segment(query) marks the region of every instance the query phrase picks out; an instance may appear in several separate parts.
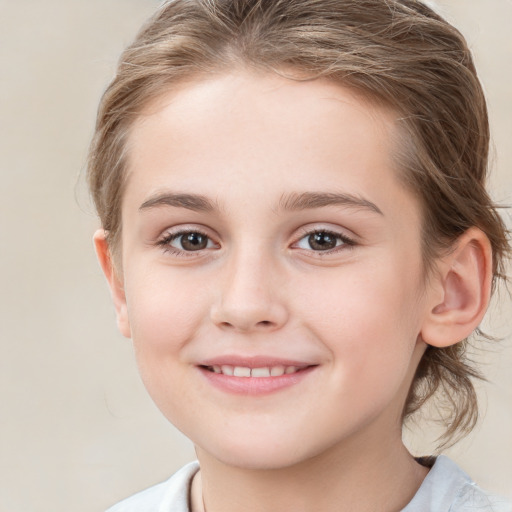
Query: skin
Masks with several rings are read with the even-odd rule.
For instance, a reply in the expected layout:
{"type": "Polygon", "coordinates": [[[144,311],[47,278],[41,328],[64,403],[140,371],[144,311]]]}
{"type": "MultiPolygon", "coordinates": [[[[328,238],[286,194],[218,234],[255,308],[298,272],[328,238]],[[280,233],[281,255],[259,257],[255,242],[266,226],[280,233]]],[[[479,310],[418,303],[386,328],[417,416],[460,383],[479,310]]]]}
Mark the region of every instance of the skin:
{"type": "Polygon", "coordinates": [[[241,71],[189,84],[160,97],[134,125],[129,138],[129,175],[122,207],[123,228],[120,269],[113,268],[102,231],[96,235],[97,250],[112,290],[122,334],[132,338],[140,371],[147,389],[165,416],[194,442],[201,466],[201,478],[194,481],[194,510],[201,510],[204,502],[208,511],[323,510],[400,510],[410,501],[428,471],[414,461],[401,442],[401,416],[407,393],[426,344],[450,344],[464,337],[453,326],[456,312],[475,306],[462,327],[472,330],[485,310],[489,252],[484,238],[475,230],[440,264],[438,276],[426,284],[420,244],[421,213],[417,199],[399,183],[392,156],[394,113],[363,101],[351,91],[323,80],[299,82],[241,71]],[[303,362],[315,368],[295,384],[268,395],[233,394],[212,386],[199,365],[212,358],[235,355],[240,357],[267,356],[303,362]],[[329,231],[337,246],[327,251],[312,247],[308,234],[329,231]],[[464,288],[453,263],[460,260],[482,272],[464,288]],[[182,233],[200,232],[208,244],[201,250],[185,250],[182,233]],[[325,195],[323,203],[292,204],[297,195],[314,192],[325,195]],[[177,194],[200,196],[193,204],[177,194]],[[343,197],[332,205],[332,193],[343,197]]]}

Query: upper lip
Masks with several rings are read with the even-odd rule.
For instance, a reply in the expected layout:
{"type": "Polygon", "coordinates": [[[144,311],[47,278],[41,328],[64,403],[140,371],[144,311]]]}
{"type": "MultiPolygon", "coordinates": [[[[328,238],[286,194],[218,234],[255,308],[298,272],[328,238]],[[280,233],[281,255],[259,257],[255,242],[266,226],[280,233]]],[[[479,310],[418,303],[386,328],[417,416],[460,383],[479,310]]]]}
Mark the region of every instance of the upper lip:
{"type": "Polygon", "coordinates": [[[258,368],[267,367],[286,366],[284,367],[293,366],[299,368],[304,368],[310,366],[314,366],[316,363],[307,362],[293,359],[288,359],[271,356],[260,355],[256,356],[225,355],[207,359],[201,361],[198,365],[207,367],[216,365],[217,366],[228,365],[236,367],[258,368]]]}

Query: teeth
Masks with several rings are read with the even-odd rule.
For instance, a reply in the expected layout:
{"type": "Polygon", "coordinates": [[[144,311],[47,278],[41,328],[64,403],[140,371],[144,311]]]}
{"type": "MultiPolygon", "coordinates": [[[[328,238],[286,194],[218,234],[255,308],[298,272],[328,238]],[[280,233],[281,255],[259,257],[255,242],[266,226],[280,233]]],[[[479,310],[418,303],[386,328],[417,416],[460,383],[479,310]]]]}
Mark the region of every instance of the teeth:
{"type": "Polygon", "coordinates": [[[285,367],[283,366],[275,366],[277,367],[272,367],[270,370],[270,375],[273,376],[279,376],[283,375],[285,371],[285,367]]]}
{"type": "Polygon", "coordinates": [[[297,372],[298,368],[295,366],[282,366],[282,365],[271,367],[267,367],[253,368],[236,366],[226,365],[214,365],[209,367],[212,372],[229,376],[242,377],[252,377],[256,378],[275,377],[281,376],[285,374],[291,374],[297,372]]]}
{"type": "Polygon", "coordinates": [[[250,377],[251,375],[251,369],[247,367],[234,367],[233,374],[234,376],[239,377],[250,377]]]}
{"type": "Polygon", "coordinates": [[[251,371],[251,376],[254,377],[269,377],[271,374],[271,369],[270,369],[266,367],[262,368],[253,368],[251,371]]]}
{"type": "Polygon", "coordinates": [[[225,374],[223,375],[228,375],[232,376],[234,372],[234,367],[227,365],[222,365],[221,368],[221,373],[225,374]]]}

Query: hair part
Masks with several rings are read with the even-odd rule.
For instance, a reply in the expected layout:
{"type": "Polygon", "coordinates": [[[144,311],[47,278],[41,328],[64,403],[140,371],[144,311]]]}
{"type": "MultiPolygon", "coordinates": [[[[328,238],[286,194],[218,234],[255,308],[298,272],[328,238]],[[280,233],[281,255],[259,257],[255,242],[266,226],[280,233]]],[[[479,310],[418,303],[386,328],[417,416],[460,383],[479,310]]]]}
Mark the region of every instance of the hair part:
{"type": "MultiPolygon", "coordinates": [[[[165,4],[148,22],[122,55],[116,75],[101,99],[95,133],[89,154],[88,181],[103,226],[114,255],[120,246],[122,229],[121,208],[127,172],[129,150],[127,143],[131,126],[152,100],[180,83],[217,73],[229,72],[241,66],[282,75],[295,80],[309,80],[322,77],[358,91],[366,98],[391,108],[397,113],[397,126],[400,139],[395,156],[400,179],[418,197],[423,213],[422,240],[425,266],[429,274],[436,258],[451,247],[456,239],[472,226],[480,228],[489,238],[493,254],[493,289],[498,279],[505,277],[504,263],[510,249],[507,230],[485,188],[488,168],[489,127],[485,100],[466,41],[456,29],[418,0],[173,0],[165,4]]],[[[430,397],[441,392],[448,404],[445,419],[447,427],[443,443],[472,429],[478,416],[477,399],[471,379],[482,377],[470,364],[466,357],[467,339],[446,348],[428,347],[419,365],[404,411],[404,418],[418,410],[430,397]]]]}

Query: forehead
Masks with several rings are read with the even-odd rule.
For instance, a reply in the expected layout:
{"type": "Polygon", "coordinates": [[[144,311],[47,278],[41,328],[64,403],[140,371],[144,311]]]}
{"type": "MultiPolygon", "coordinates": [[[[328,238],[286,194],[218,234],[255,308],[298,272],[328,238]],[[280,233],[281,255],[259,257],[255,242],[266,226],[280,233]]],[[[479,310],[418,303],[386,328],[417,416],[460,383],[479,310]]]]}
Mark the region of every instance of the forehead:
{"type": "MultiPolygon", "coordinates": [[[[293,150],[299,148],[302,156],[311,156],[315,150],[321,150],[327,156],[335,152],[353,155],[364,146],[372,145],[372,149],[379,150],[379,158],[391,157],[390,145],[395,131],[395,112],[366,99],[354,91],[327,80],[294,81],[275,75],[240,72],[180,84],[152,101],[131,127],[129,139],[129,172],[137,168],[140,159],[148,160],[150,150],[153,154],[152,161],[156,158],[155,150],[183,143],[210,152],[210,157],[223,155],[231,157],[244,151],[248,158],[260,146],[265,144],[270,151],[269,157],[277,157],[284,142],[289,157],[293,150]],[[218,146],[220,141],[226,146],[223,151],[218,146]]],[[[174,153],[176,158],[183,158],[189,147],[182,146],[174,153]]]]}
{"type": "Polygon", "coordinates": [[[352,90],[326,80],[295,81],[278,76],[239,72],[181,84],[152,102],[134,124],[129,137],[128,184],[123,204],[143,201],[169,187],[178,192],[189,191],[219,199],[239,193],[246,202],[259,197],[274,203],[285,193],[322,190],[347,192],[355,196],[380,196],[393,193],[398,185],[393,155],[396,133],[395,112],[366,99],[352,90]]]}
{"type": "Polygon", "coordinates": [[[398,116],[392,108],[384,105],[382,101],[352,87],[345,86],[328,78],[310,79],[293,79],[274,74],[248,70],[242,70],[225,74],[201,75],[177,83],[150,100],[148,104],[133,124],[131,132],[138,132],[148,126],[167,118],[167,124],[170,128],[171,115],[176,122],[175,127],[181,131],[191,127],[193,131],[199,126],[205,130],[210,122],[226,121],[237,122],[245,125],[246,131],[252,126],[258,130],[275,124],[279,116],[283,125],[294,120],[300,120],[301,124],[315,124],[317,128],[332,122],[331,118],[337,116],[340,123],[356,113],[374,128],[387,131],[393,127],[398,116]]]}

